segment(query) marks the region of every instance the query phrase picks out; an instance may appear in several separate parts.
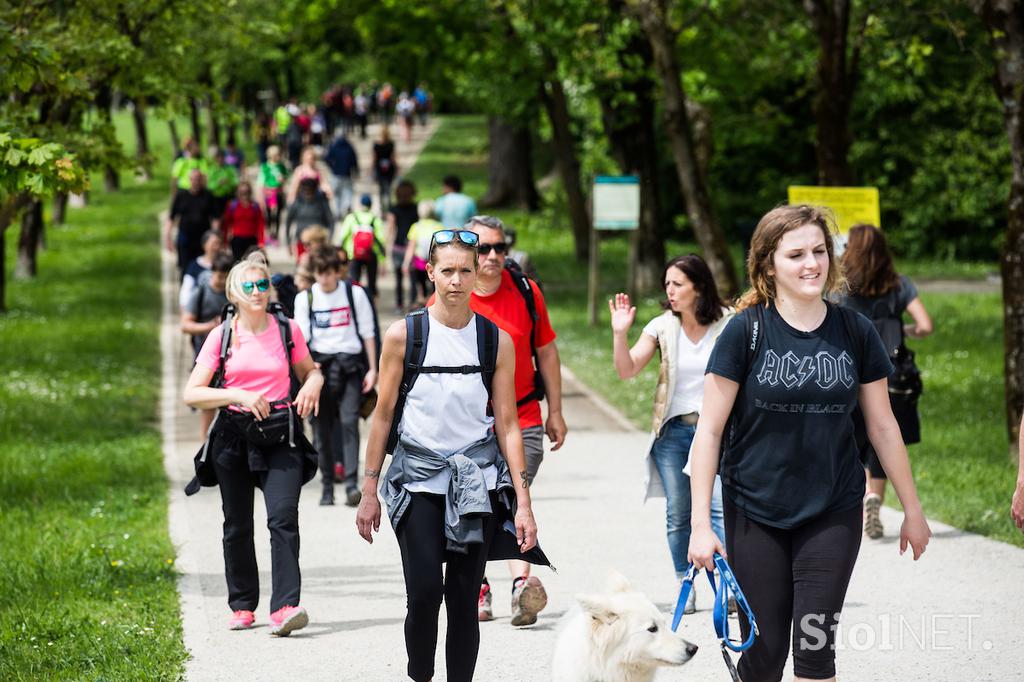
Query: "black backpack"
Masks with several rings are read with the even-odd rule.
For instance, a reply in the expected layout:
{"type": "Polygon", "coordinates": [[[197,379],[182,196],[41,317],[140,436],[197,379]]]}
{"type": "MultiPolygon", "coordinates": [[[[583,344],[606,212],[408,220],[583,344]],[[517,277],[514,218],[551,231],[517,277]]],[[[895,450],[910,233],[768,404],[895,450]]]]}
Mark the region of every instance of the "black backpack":
{"type": "MultiPolygon", "coordinates": [[[[273,316],[278,325],[289,366],[289,373],[291,382],[290,397],[293,400],[299,389],[299,382],[291,361],[292,351],[294,347],[289,320],[280,302],[270,302],[266,311],[273,316]]],[[[232,330],[232,323],[237,311],[236,306],[230,303],[222,310],[222,335],[217,369],[214,374],[209,385],[210,387],[219,388],[223,387],[226,360],[230,349],[232,330]]]]}
{"type": "Polygon", "coordinates": [[[533,289],[534,285],[515,260],[506,259],[505,264],[506,269],[510,274],[513,282],[517,290],[523,298],[531,321],[530,334],[530,344],[531,354],[534,366],[534,390],[516,402],[518,407],[534,400],[543,400],[546,395],[545,385],[540,369],[536,346],[536,327],[539,317],[536,305],[536,301],[533,289]]]}
{"type": "Polygon", "coordinates": [[[401,422],[407,397],[420,373],[434,374],[439,373],[473,374],[479,373],[486,389],[489,402],[491,398],[493,378],[497,360],[499,332],[497,325],[481,315],[476,314],[477,349],[481,365],[447,366],[424,366],[429,330],[429,314],[425,308],[408,314],[405,319],[406,327],[406,340],[403,375],[394,409],[390,431],[386,446],[386,453],[393,453],[398,441],[398,427],[401,422]]]}

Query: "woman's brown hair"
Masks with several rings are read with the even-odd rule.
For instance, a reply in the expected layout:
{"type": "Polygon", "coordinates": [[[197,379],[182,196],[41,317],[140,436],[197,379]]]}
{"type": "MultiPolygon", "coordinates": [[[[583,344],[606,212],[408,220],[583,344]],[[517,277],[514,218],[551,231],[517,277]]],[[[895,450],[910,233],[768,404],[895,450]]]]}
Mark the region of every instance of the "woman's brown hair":
{"type": "Polygon", "coordinates": [[[845,282],[842,272],[842,267],[835,257],[833,235],[835,222],[832,213],[826,208],[808,205],[784,205],[771,210],[761,218],[753,234],[747,260],[747,271],[750,287],[737,302],[737,311],[756,305],[766,305],[776,298],[773,258],[779,243],[785,234],[808,224],[817,225],[822,231],[829,260],[829,268],[823,292],[825,298],[842,288],[845,282]]]}
{"type": "Polygon", "coordinates": [[[896,288],[899,283],[899,277],[894,268],[892,256],[883,233],[875,225],[859,224],[851,228],[846,249],[842,257],[842,264],[852,294],[867,297],[881,296],[896,288]]]}

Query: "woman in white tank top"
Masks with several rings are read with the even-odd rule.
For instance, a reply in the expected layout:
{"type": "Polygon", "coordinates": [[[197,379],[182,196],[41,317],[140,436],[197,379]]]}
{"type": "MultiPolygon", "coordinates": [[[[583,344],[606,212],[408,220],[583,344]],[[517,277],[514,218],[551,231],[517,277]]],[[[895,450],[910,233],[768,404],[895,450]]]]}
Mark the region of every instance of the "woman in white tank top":
{"type": "Polygon", "coordinates": [[[469,682],[473,677],[479,644],[476,602],[486,561],[496,548],[512,547],[518,557],[544,564],[535,558],[536,535],[514,394],[514,349],[510,337],[474,315],[468,304],[476,276],[476,234],[460,230],[441,230],[434,234],[426,273],[436,286],[437,298],[423,317],[408,324],[427,324],[426,349],[421,370],[401,406],[400,391],[405,367],[407,321],[395,322],[384,335],[380,368],[379,398],[367,445],[364,488],[355,523],[361,536],[372,544],[372,533],[380,528],[381,507],[376,490],[397,405],[401,411],[393,460],[380,485],[402,553],[408,607],[405,629],[409,678],[422,682],[433,679],[440,603],[445,602],[448,619],[446,664],[449,682],[469,682]],[[488,415],[488,396],[483,369],[488,366],[480,331],[497,337],[497,355],[491,380],[490,401],[493,416],[488,415]],[[503,518],[514,513],[515,537],[503,529],[503,518]]]}

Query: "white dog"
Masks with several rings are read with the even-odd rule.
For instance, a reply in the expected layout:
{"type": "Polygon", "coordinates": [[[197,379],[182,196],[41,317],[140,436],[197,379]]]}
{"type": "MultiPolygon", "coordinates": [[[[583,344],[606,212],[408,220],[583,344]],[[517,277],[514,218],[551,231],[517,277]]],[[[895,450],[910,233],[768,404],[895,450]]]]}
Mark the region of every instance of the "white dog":
{"type": "Polygon", "coordinates": [[[632,589],[625,577],[615,571],[609,574],[609,593],[598,595],[577,595],[580,609],[574,609],[565,617],[563,628],[556,645],[552,668],[554,682],[651,682],[659,666],[679,666],[690,660],[697,651],[697,646],[682,639],[672,632],[666,618],[646,596],[632,589]]]}

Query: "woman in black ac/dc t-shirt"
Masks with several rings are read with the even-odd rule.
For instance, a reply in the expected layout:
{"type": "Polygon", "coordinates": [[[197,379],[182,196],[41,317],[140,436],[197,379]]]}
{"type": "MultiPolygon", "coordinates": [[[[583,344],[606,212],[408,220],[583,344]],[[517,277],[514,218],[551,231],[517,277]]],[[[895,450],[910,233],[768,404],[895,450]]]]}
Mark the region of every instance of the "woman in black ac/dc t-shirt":
{"type": "MultiPolygon", "coordinates": [[[[760,635],[738,661],[741,679],[762,682],[781,679],[792,640],[795,679],[835,680],[835,629],[860,545],[864,474],[858,456],[850,412],[859,404],[872,442],[905,510],[899,552],[912,545],[915,560],[923,553],[931,533],[921,509],[900,432],[889,405],[887,379],[892,367],[878,334],[867,318],[822,300],[842,283],[841,269],[834,259],[829,217],[820,208],[805,206],[782,206],[766,214],[755,229],[747,264],[752,288],[740,301],[740,312],[721,333],[707,367],[703,408],[692,450],[692,528],[689,557],[699,567],[713,568],[713,553],[726,554],[710,526],[710,499],[720,451],[729,562],[759,624],[760,635]]],[[[749,635],[749,623],[740,615],[744,639],[749,635]]]]}

